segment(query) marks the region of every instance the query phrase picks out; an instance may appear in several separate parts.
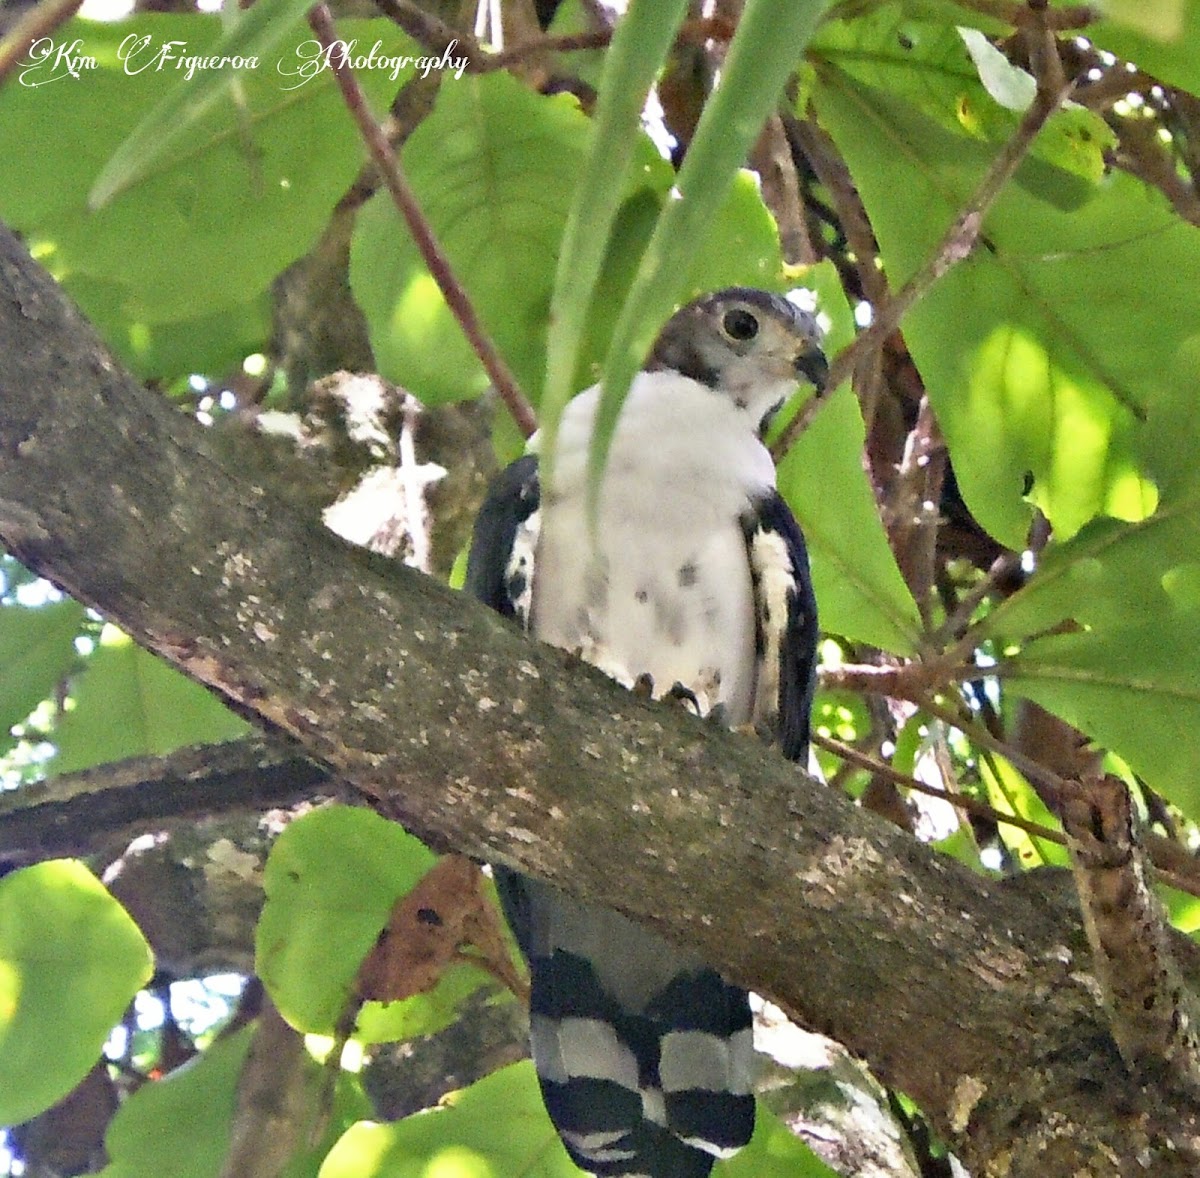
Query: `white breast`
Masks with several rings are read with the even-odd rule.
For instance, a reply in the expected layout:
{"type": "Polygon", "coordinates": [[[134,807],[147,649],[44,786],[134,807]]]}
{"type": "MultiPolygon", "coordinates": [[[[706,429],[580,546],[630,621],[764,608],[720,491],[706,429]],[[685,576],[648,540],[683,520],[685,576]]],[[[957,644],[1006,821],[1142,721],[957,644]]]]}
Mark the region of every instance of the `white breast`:
{"type": "Polygon", "coordinates": [[[641,674],[650,674],[657,695],[680,683],[694,692],[704,711],[719,701],[726,706],[731,724],[749,720],[754,684],[754,615],[750,574],[739,518],[755,496],[774,485],[774,468],[749,419],[729,398],[671,372],[639,375],[622,410],[605,473],[595,530],[589,528],[585,467],[599,390],[591,389],[573,400],[563,417],[549,485],[542,488],[542,522],[533,589],[533,632],[541,639],[574,651],[628,686],[641,674]]]}

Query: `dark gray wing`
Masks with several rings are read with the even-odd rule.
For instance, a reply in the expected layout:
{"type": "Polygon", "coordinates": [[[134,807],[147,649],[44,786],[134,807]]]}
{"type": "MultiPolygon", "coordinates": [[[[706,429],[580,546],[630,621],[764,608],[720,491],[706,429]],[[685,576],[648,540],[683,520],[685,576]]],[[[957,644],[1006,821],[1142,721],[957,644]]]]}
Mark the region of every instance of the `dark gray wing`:
{"type": "Polygon", "coordinates": [[[524,628],[528,629],[539,518],[540,492],[537,457],[530,454],[511,464],[494,480],[476,520],[464,586],[467,591],[503,616],[517,620],[524,628]]]}
{"type": "Polygon", "coordinates": [[[774,489],[755,502],[743,520],[756,609],[756,653],[758,661],[754,720],[774,733],[786,758],[799,761],[807,757],[810,732],[810,714],[814,695],[818,630],[816,606],[804,537],[790,509],[774,489]]]}

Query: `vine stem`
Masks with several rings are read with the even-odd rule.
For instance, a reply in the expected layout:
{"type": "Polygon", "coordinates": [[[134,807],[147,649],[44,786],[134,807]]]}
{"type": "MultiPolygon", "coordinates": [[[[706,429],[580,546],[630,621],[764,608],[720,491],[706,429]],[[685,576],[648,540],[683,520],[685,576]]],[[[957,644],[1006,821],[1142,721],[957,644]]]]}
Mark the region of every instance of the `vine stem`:
{"type": "Polygon", "coordinates": [[[324,50],[345,102],[396,206],[403,217],[423,259],[453,314],[519,429],[527,437],[537,429],[536,414],[511,371],[486,332],[464,288],[422,210],[385,133],[373,114],[353,72],[335,46],[338,39],[333,19],[327,4],[315,5],[309,12],[309,24],[324,50]]]}

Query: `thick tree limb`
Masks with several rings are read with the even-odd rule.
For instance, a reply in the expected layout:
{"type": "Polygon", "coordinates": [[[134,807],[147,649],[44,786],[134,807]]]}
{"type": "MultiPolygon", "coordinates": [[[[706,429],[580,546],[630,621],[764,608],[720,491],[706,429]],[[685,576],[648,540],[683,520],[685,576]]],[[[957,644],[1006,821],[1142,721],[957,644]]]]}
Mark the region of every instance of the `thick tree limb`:
{"type": "Polygon", "coordinates": [[[214,812],[259,811],[341,792],[343,788],[324,770],[287,741],[255,736],[240,741],[183,749],[168,756],[131,759],[52,779],[0,795],[0,865],[10,856],[18,863],[56,855],[90,855],[115,835],[126,835],[169,820],[196,817],[214,812]]]}
{"type": "Polygon", "coordinates": [[[1200,1108],[1139,1084],[1120,1061],[1087,973],[1088,947],[1070,903],[1049,893],[1053,875],[1004,887],[931,852],[748,739],[631,695],[563,653],[530,643],[488,611],[411,570],[361,554],[295,512],[217,450],[219,439],[132,382],[11,234],[0,235],[0,541],[21,558],[259,721],[293,736],[314,757],[435,844],[520,867],[652,924],[865,1058],[882,1080],[914,1096],[976,1174],[1195,1174],[1200,1154],[1200,1108]]]}

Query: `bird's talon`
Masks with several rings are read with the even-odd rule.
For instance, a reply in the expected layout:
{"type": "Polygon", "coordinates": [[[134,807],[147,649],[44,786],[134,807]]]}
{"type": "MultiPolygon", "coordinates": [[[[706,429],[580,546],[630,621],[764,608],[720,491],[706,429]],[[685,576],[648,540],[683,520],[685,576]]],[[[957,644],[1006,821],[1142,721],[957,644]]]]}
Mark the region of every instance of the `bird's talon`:
{"type": "Polygon", "coordinates": [[[700,716],[702,712],[700,703],[694,691],[677,681],[662,698],[666,700],[685,706],[690,706],[696,716],[700,716]]]}

